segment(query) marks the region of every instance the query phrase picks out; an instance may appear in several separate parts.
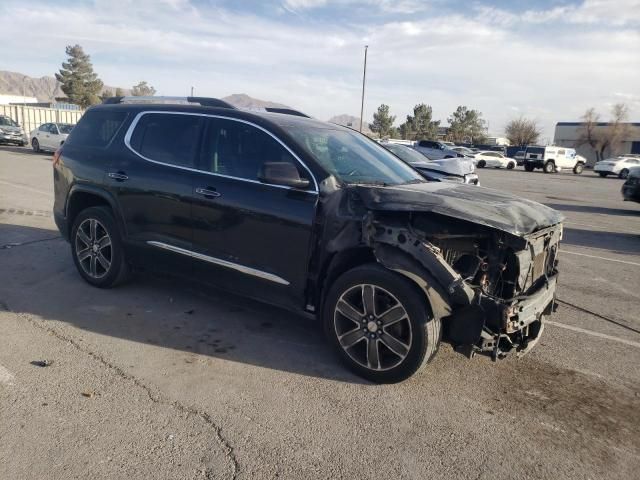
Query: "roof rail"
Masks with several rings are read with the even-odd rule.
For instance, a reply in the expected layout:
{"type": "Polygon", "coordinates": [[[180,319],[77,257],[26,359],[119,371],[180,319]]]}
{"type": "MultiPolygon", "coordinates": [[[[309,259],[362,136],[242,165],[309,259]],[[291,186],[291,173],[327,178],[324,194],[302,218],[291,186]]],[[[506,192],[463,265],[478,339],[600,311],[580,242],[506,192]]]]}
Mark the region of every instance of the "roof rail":
{"type": "Polygon", "coordinates": [[[220,99],[205,97],[184,97],[162,96],[121,96],[117,97],[110,97],[103,100],[103,104],[197,104],[203,106],[235,109],[234,106],[220,99]]]}
{"type": "Polygon", "coordinates": [[[288,108],[272,107],[265,107],[264,110],[271,113],[277,113],[298,116],[308,118],[313,118],[308,115],[300,111],[288,108]]]}

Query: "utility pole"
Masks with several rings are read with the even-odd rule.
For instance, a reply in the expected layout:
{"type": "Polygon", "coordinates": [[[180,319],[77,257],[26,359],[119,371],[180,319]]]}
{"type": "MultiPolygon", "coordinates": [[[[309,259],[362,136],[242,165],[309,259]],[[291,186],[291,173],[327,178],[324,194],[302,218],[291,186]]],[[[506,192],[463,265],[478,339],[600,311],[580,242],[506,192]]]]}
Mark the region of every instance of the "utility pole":
{"type": "Polygon", "coordinates": [[[191,95],[189,96],[193,97],[194,95],[194,88],[195,87],[191,86],[191,95]]]}
{"type": "Polygon", "coordinates": [[[360,126],[359,131],[362,132],[363,124],[363,119],[364,101],[365,91],[366,75],[367,57],[368,45],[365,45],[364,60],[363,80],[362,89],[361,109],[360,120],[360,126]]]}

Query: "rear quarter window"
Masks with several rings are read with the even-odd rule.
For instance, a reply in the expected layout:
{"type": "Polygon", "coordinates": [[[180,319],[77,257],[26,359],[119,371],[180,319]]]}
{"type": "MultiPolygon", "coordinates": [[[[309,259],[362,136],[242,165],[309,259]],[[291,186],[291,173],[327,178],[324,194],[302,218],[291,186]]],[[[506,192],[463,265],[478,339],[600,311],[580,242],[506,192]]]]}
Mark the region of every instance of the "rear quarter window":
{"type": "Polygon", "coordinates": [[[103,110],[98,109],[94,110],[90,110],[84,114],[67,139],[64,145],[70,145],[74,147],[106,147],[111,141],[124,122],[127,116],[127,112],[123,111],[103,110]]]}

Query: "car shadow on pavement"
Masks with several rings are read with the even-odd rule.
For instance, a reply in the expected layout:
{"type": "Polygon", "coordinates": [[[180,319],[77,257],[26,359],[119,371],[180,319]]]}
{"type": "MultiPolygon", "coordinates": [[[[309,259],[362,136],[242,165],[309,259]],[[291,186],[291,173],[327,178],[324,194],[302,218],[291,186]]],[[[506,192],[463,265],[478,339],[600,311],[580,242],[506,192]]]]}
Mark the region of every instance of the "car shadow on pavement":
{"type": "Polygon", "coordinates": [[[624,255],[632,254],[637,255],[640,251],[640,233],[636,234],[591,230],[564,227],[563,234],[562,245],[569,245],[599,249],[605,250],[624,255]]]}
{"type": "Polygon", "coordinates": [[[31,147],[27,146],[23,147],[7,145],[0,145],[0,151],[10,152],[13,153],[34,156],[39,156],[45,158],[50,158],[53,154],[50,152],[40,151],[42,152],[35,152],[31,147]]]}
{"type": "Polygon", "coordinates": [[[545,201],[545,205],[551,208],[561,211],[566,211],[584,213],[594,213],[599,214],[623,216],[640,217],[640,209],[634,208],[630,205],[631,208],[626,209],[620,208],[612,208],[595,206],[585,205],[574,205],[568,204],[546,203],[545,201]]]}
{"type": "Polygon", "coordinates": [[[56,322],[62,322],[92,333],[153,346],[177,350],[190,354],[185,360],[210,357],[342,382],[367,384],[342,366],[325,341],[320,323],[309,318],[207,286],[197,285],[185,279],[140,272],[124,285],[111,289],[94,288],[83,281],[75,269],[68,243],[51,230],[0,223],[0,305],[5,305],[10,311],[29,315],[47,322],[47,327],[56,328],[56,322]],[[24,242],[6,246],[8,238],[21,238],[24,242]]]}

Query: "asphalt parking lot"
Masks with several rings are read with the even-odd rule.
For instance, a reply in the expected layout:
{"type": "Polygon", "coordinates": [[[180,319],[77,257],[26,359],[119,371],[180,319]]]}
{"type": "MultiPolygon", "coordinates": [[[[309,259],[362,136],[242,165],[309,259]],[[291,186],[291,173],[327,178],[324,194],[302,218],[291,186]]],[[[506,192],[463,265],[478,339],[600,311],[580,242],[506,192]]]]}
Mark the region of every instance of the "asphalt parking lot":
{"type": "Polygon", "coordinates": [[[50,155],[32,153],[27,149],[0,146],[0,478],[246,478],[407,478],[514,479],[637,478],[640,456],[640,204],[622,202],[620,179],[598,177],[588,170],[582,175],[479,169],[482,186],[504,190],[545,203],[566,215],[560,270],[559,309],[547,325],[541,343],[527,356],[493,363],[486,357],[466,358],[445,344],[429,367],[402,385],[372,385],[345,371],[332,356],[316,324],[277,309],[170,279],[144,275],[115,290],[98,290],[84,283],[75,270],[67,244],[60,238],[51,217],[52,195],[50,155]],[[53,363],[45,368],[31,363],[47,359],[53,363]]]}

